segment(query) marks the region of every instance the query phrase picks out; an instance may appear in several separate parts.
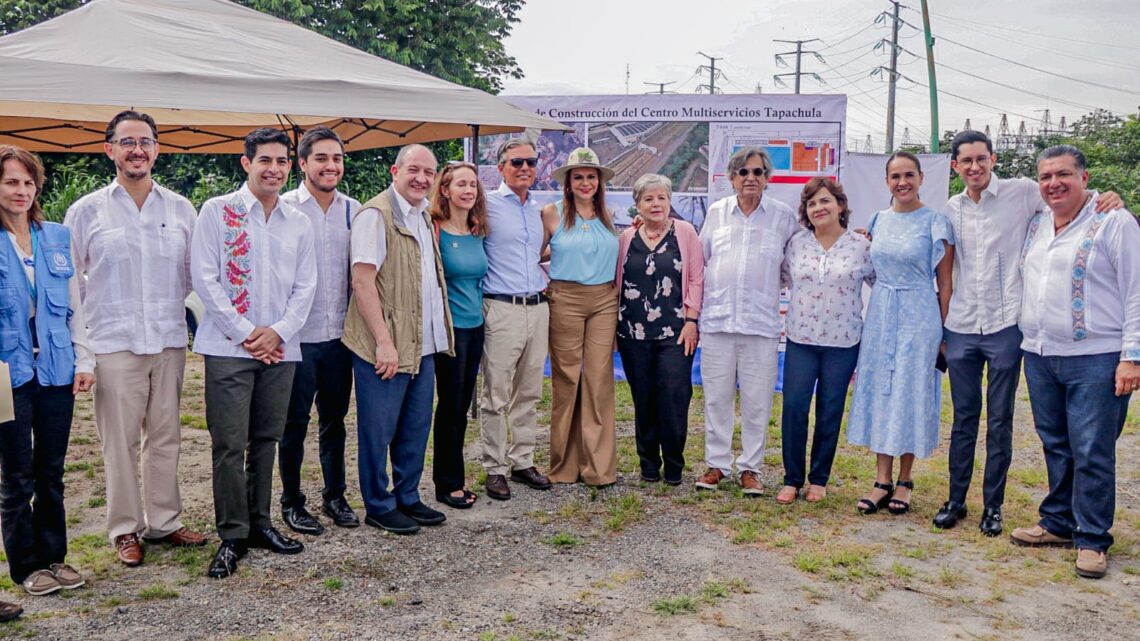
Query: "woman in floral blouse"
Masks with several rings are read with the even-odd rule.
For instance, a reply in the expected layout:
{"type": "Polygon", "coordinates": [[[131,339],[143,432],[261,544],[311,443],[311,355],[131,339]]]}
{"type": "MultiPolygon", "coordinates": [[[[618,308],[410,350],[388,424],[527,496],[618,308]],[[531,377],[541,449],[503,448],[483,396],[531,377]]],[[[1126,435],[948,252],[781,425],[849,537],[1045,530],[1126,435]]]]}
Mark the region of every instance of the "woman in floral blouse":
{"type": "Polygon", "coordinates": [[[787,246],[781,272],[784,284],[792,289],[786,321],[786,344],[783,390],[782,445],[785,474],[783,487],[775,498],[781,504],[794,503],[805,480],[804,462],[808,430],[808,417],[814,389],[816,393],[816,417],[808,477],[810,484],[805,499],[814,502],[824,499],[837,444],[848,387],[857,363],[862,325],[862,283],[874,284],[874,273],[870,258],[870,241],[846,229],[850,212],[842,186],[830,178],[814,178],[807,183],[801,195],[799,218],[805,228],[792,237],[787,246]]]}
{"type": "Polygon", "coordinates": [[[680,485],[684,463],[683,453],[688,429],[688,412],[692,394],[691,371],[698,339],[697,322],[703,298],[704,266],[703,250],[695,229],[689,223],[671,218],[671,181],[662,175],[646,174],[633,184],[634,202],[643,224],[626,230],[619,239],[618,282],[619,310],[617,342],[634,401],[636,442],[643,481],[680,485]]]}

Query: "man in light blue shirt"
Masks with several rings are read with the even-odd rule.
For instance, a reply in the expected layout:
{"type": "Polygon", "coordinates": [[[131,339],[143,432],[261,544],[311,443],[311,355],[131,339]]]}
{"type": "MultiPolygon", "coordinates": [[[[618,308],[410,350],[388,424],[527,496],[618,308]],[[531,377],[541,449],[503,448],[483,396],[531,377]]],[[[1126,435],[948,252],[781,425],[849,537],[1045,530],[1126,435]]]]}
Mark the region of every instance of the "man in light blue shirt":
{"type": "Polygon", "coordinates": [[[550,489],[550,481],[534,467],[533,456],[537,435],[536,405],[541,397],[544,364],[547,353],[549,311],[544,293],[549,279],[539,266],[545,235],[539,207],[528,195],[535,179],[538,157],[533,143],[525,139],[511,139],[500,146],[497,166],[504,180],[499,189],[488,194],[488,234],[484,240],[489,270],[483,281],[485,330],[484,352],[481,361],[483,376],[480,405],[483,464],[488,476],[485,486],[488,496],[499,501],[511,498],[506,475],[535,489],[550,489]],[[507,446],[508,426],[513,442],[507,446]]]}

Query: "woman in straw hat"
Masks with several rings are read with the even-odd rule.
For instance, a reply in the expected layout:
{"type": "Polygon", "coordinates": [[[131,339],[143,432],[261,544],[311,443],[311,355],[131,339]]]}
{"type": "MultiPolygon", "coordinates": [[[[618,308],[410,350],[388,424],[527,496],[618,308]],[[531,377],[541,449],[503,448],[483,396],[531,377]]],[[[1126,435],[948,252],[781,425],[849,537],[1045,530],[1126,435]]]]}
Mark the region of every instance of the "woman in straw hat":
{"type": "Polygon", "coordinates": [[[617,300],[614,288],[618,251],[618,236],[605,203],[605,185],[614,172],[601,164],[595,152],[585,147],[572,150],[565,165],[551,173],[562,186],[563,199],[542,209],[543,222],[550,249],[550,303],[549,348],[552,382],[550,480],[570,484],[579,480],[600,487],[616,482],[615,403],[612,358],[617,319],[617,300]]]}

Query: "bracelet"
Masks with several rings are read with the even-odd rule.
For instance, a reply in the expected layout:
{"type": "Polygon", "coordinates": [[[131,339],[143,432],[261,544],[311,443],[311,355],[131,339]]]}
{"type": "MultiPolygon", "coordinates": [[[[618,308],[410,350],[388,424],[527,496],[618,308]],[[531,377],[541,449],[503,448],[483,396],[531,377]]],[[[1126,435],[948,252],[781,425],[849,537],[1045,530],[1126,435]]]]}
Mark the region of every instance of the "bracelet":
{"type": "Polygon", "coordinates": [[[699,322],[697,321],[699,320],[695,319],[686,318],[684,322],[687,323],[693,323],[695,324],[699,322]]]}

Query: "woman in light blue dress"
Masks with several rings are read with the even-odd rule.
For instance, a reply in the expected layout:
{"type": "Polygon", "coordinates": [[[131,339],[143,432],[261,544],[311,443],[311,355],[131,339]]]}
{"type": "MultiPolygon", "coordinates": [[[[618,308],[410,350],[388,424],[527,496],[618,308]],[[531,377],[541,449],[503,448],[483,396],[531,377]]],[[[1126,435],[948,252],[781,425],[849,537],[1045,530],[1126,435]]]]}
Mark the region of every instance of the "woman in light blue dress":
{"type": "Polygon", "coordinates": [[[892,208],[875,213],[868,227],[872,240],[870,253],[877,277],[866,314],[847,431],[849,443],[867,446],[877,454],[877,477],[872,492],[858,502],[858,510],[867,515],[885,507],[893,514],[903,514],[909,510],[913,485],[911,470],[915,457],[926,458],[937,445],[941,403],[941,374],[935,367],[942,343],[942,327],[950,300],[954,240],[950,222],[943,214],[923,205],[918,195],[923,176],[918,158],[908,152],[895,152],[887,163],[887,184],[893,196],[892,208]],[[892,482],[894,458],[899,457],[898,487],[892,482]]]}

